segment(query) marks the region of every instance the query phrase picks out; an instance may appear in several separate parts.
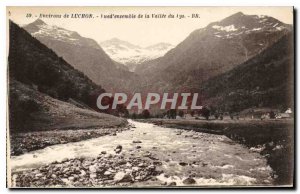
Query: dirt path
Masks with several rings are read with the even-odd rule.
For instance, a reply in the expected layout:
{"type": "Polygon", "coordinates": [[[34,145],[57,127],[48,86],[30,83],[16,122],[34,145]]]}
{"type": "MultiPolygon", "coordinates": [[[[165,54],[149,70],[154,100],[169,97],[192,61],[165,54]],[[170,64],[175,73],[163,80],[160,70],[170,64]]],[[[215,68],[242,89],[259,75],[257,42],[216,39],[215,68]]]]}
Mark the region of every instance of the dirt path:
{"type": "MultiPolygon", "coordinates": [[[[156,173],[148,173],[147,176],[152,176],[151,179],[138,180],[135,176],[127,185],[132,186],[142,186],[146,185],[155,186],[159,186],[163,185],[170,186],[198,186],[221,185],[271,185],[273,181],[271,177],[272,170],[267,164],[266,160],[260,155],[235,142],[224,136],[159,127],[152,124],[128,121],[137,127],[130,130],[119,133],[115,136],[105,136],[80,142],[51,146],[44,149],[27,153],[23,155],[17,156],[11,158],[11,164],[13,172],[18,171],[22,173],[28,170],[41,168],[53,162],[59,162],[74,158],[99,158],[99,155],[107,156],[106,161],[112,158],[119,156],[123,158],[139,159],[145,161],[144,164],[155,165],[156,173]],[[116,153],[116,149],[119,145],[122,146],[120,153],[116,153]]],[[[128,169],[121,169],[120,166],[110,171],[114,176],[122,171],[129,172],[136,167],[147,169],[141,165],[133,162],[132,164],[126,165],[128,169]]],[[[117,183],[113,181],[117,177],[111,176],[112,181],[106,184],[113,186],[117,183]]],[[[93,185],[101,186],[103,181],[93,185]]],[[[71,181],[66,184],[77,185],[72,183],[73,177],[71,181]]],[[[95,175],[94,180],[101,175],[95,175]]],[[[93,160],[95,164],[98,161],[93,160]]]]}

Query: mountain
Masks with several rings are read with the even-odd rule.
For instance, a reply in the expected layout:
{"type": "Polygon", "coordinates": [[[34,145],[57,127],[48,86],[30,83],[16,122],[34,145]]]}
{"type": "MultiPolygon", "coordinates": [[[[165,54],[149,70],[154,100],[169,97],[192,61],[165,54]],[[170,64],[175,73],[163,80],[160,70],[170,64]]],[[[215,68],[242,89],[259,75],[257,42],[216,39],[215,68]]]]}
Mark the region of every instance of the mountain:
{"type": "Polygon", "coordinates": [[[265,107],[279,109],[284,112],[289,107],[294,107],[293,101],[294,93],[293,87],[294,73],[293,65],[294,63],[293,33],[288,33],[282,37],[275,43],[254,57],[239,65],[227,72],[210,79],[203,83],[201,87],[201,93],[203,96],[203,103],[211,107],[216,107],[224,111],[235,112],[254,107],[258,108],[265,107]]]}
{"type": "Polygon", "coordinates": [[[11,21],[9,22],[9,46],[8,67],[9,89],[9,123],[11,132],[54,129],[73,128],[79,126],[83,128],[92,127],[111,126],[124,124],[124,120],[113,116],[97,112],[92,109],[96,109],[96,102],[97,96],[105,91],[102,87],[96,84],[81,72],[77,70],[72,66],[46,46],[33,37],[26,31],[11,21]]]}
{"type": "Polygon", "coordinates": [[[9,78],[14,79],[25,84],[33,86],[39,91],[49,95],[60,100],[67,100],[71,98],[88,105],[92,105],[90,99],[89,100],[91,94],[96,91],[105,92],[105,91],[101,86],[96,84],[84,74],[73,67],[46,46],[33,37],[26,31],[14,23],[10,21],[10,37],[9,41],[10,43],[8,60],[9,64],[9,78]]]}
{"type": "Polygon", "coordinates": [[[199,91],[199,88],[203,82],[213,77],[230,70],[260,53],[273,44],[286,34],[291,31],[292,27],[279,21],[274,18],[266,16],[246,15],[240,12],[219,21],[211,23],[206,27],[194,31],[182,42],[173,49],[168,52],[162,57],[143,63],[136,68],[136,73],[145,79],[148,90],[159,91],[199,91]]]}
{"type": "Polygon", "coordinates": [[[77,32],[71,31],[60,27],[48,25],[42,20],[39,19],[25,26],[24,29],[48,47],[52,49],[56,54],[60,56],[75,68],[86,75],[97,84],[101,85],[108,90],[113,91],[113,90],[126,91],[132,85],[131,82],[136,82],[137,76],[129,71],[126,67],[112,60],[94,40],[80,36],[77,32]]]}
{"type": "Polygon", "coordinates": [[[107,40],[100,43],[101,46],[108,55],[114,60],[122,64],[126,65],[129,69],[130,71],[134,72],[136,67],[140,64],[147,61],[155,59],[162,56],[168,51],[174,47],[174,46],[168,43],[159,43],[144,48],[116,38],[112,38],[114,39],[107,40]]]}

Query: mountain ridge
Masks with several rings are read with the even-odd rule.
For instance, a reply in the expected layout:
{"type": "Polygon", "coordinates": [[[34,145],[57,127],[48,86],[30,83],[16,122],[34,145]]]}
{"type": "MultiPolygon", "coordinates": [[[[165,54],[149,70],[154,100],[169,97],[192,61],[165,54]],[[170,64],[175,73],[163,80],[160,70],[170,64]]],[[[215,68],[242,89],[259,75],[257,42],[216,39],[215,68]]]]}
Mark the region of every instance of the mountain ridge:
{"type": "Polygon", "coordinates": [[[120,91],[129,91],[133,82],[134,84],[139,77],[129,71],[127,67],[122,64],[116,62],[110,58],[96,41],[92,39],[83,37],[74,31],[67,30],[61,27],[48,25],[41,20],[38,20],[23,27],[24,29],[60,56],[75,68],[82,72],[96,83],[101,85],[108,90],[113,91],[119,90],[120,91]]]}
{"type": "Polygon", "coordinates": [[[283,23],[273,18],[266,16],[245,15],[241,13],[237,13],[222,20],[217,22],[212,22],[205,27],[194,31],[183,41],[163,56],[154,60],[143,63],[136,68],[136,73],[144,77],[151,90],[170,91],[177,91],[183,88],[193,91],[197,91],[202,82],[229,70],[258,54],[273,44],[292,29],[292,26],[283,23]]]}

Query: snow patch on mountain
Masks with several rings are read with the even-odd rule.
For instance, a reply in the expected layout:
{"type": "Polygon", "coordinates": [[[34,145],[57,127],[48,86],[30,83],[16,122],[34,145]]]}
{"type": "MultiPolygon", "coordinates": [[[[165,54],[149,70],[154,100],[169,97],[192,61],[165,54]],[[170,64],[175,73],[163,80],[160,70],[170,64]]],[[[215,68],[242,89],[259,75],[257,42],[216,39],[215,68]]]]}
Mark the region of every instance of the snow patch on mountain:
{"type": "Polygon", "coordinates": [[[115,38],[109,40],[101,42],[100,45],[107,54],[114,60],[125,65],[129,68],[129,70],[133,72],[138,64],[161,57],[162,56],[171,49],[175,47],[174,46],[168,43],[160,43],[146,47],[141,47],[122,40],[115,38]]]}
{"type": "Polygon", "coordinates": [[[94,47],[92,48],[100,49],[99,45],[94,41],[91,39],[81,37],[77,32],[64,29],[60,27],[53,25],[49,25],[42,21],[42,20],[38,19],[36,21],[25,26],[24,27],[32,36],[42,38],[53,39],[64,42],[79,46],[85,46],[94,47]]]}
{"type": "Polygon", "coordinates": [[[213,26],[212,27],[212,28],[223,31],[229,32],[233,31],[237,31],[238,29],[234,27],[236,26],[232,25],[226,26],[221,26],[215,25],[213,26]]]}

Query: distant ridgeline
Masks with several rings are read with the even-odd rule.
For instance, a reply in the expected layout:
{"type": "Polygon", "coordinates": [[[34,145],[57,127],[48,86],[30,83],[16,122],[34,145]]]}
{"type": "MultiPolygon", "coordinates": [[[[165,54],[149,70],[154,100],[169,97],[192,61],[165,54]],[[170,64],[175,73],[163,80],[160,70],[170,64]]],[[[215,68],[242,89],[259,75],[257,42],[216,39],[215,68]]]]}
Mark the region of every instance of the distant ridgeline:
{"type": "Polygon", "coordinates": [[[33,37],[26,31],[10,20],[9,57],[8,56],[9,67],[9,80],[16,80],[30,86],[34,87],[38,91],[47,94],[52,97],[64,101],[72,99],[96,109],[96,99],[99,94],[105,92],[105,90],[91,81],[87,76],[70,65],[62,58],[58,56],[50,49],[33,37]]]}

